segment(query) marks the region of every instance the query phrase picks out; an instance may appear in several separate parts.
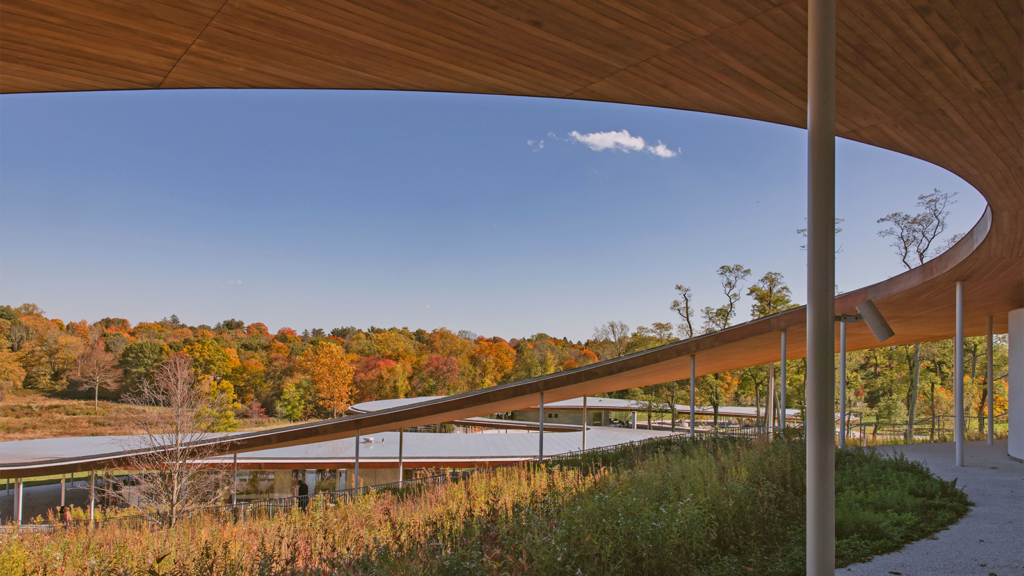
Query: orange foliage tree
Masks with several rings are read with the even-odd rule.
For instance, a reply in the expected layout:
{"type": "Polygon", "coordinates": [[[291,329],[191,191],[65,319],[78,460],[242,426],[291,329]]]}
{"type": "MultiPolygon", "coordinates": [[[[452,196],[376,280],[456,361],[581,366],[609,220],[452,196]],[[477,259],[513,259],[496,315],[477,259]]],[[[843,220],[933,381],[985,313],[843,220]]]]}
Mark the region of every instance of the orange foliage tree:
{"type": "Polygon", "coordinates": [[[335,418],[338,412],[346,410],[351,403],[354,370],[350,362],[349,356],[343,348],[328,341],[312,345],[299,357],[298,370],[309,377],[312,384],[317,405],[331,412],[335,418]]]}
{"type": "Polygon", "coordinates": [[[482,337],[477,340],[477,345],[470,355],[470,360],[477,369],[479,377],[478,387],[487,387],[495,385],[500,382],[502,378],[512,370],[516,357],[516,352],[507,341],[497,337],[488,340],[482,337]]]}
{"type": "Polygon", "coordinates": [[[377,356],[359,358],[354,377],[355,386],[363,401],[394,398],[404,398],[408,390],[408,368],[403,364],[390,359],[377,356]]]}

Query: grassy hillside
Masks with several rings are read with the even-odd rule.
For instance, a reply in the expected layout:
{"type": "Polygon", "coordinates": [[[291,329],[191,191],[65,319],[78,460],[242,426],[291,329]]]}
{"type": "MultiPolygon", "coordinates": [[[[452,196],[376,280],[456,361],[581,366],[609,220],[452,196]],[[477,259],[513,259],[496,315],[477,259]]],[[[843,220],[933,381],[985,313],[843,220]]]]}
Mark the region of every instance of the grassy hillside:
{"type": "MultiPolygon", "coordinates": [[[[13,390],[0,404],[0,441],[5,441],[82,436],[126,435],[139,432],[128,427],[121,416],[125,410],[141,410],[142,408],[101,400],[96,410],[92,400],[72,399],[52,396],[36,390],[13,390]]],[[[266,418],[259,420],[240,420],[240,430],[253,430],[288,425],[293,423],[277,419],[266,418]]],[[[161,410],[154,407],[146,410],[161,410]]]]}

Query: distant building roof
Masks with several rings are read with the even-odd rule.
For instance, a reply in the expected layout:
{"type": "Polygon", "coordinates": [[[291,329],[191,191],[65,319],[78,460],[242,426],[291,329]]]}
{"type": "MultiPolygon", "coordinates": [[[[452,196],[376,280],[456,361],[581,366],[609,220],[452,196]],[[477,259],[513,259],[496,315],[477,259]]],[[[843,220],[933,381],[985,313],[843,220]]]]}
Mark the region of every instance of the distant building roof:
{"type": "MultiPolygon", "coordinates": [[[[595,397],[587,397],[587,410],[594,410],[633,412],[643,412],[647,410],[646,403],[631,400],[595,397]]],[[[402,407],[421,402],[443,398],[442,396],[423,397],[372,401],[353,405],[350,410],[357,413],[373,412],[402,407]]],[[[722,417],[755,418],[758,410],[754,407],[738,406],[719,406],[718,413],[722,417]]],[[[545,403],[545,409],[572,410],[583,410],[583,397],[555,402],[545,403]]],[[[695,414],[705,416],[714,415],[714,409],[710,406],[696,406],[695,414]]],[[[800,421],[800,411],[796,409],[786,409],[786,419],[790,421],[800,421]]],[[[689,405],[676,404],[676,411],[681,414],[689,414],[689,405]]],[[[670,407],[666,404],[662,404],[653,411],[668,412],[670,407]]],[[[475,419],[466,419],[458,423],[473,424],[475,419]]],[[[539,405],[534,405],[530,409],[539,409],[539,405]]],[[[763,407],[759,413],[764,414],[763,407]]],[[[482,422],[477,425],[488,425],[482,422]]]]}
{"type": "MultiPolygon", "coordinates": [[[[471,434],[406,433],[403,442],[403,465],[409,468],[440,467],[469,467],[530,460],[538,456],[538,434],[522,432],[471,434]]],[[[335,440],[238,454],[238,464],[240,469],[301,469],[351,467],[355,457],[355,438],[335,440]]],[[[126,449],[131,437],[99,436],[15,441],[0,443],[0,464],[16,463],[69,458],[88,458],[126,449]]],[[[398,460],[399,432],[384,432],[361,437],[360,452],[360,466],[370,468],[395,467],[398,460]]],[[[668,435],[668,432],[602,427],[590,427],[587,436],[587,448],[605,447],[632,441],[668,435]]],[[[544,439],[545,455],[550,456],[580,450],[582,446],[582,432],[548,433],[544,439]]],[[[229,454],[206,459],[227,466],[231,464],[233,456],[229,454]]]]}

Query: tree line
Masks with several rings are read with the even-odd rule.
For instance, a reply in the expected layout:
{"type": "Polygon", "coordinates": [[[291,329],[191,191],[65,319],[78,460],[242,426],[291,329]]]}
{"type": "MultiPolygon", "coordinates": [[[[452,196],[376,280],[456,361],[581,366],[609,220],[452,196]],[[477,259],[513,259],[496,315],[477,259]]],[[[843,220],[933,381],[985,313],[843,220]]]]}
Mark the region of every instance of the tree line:
{"type": "MultiPolygon", "coordinates": [[[[213,325],[186,326],[177,316],[132,325],[126,318],[107,318],[91,324],[50,318],[36,305],[0,306],[0,397],[12,388],[32,388],[60,394],[88,390],[93,399],[130,395],[154,378],[171,357],[186,357],[218,430],[233,430],[241,419],[274,416],[292,421],[339,416],[355,403],[383,399],[456,394],[584,366],[730,327],[746,295],[750,300],[750,315],[756,319],[796,307],[783,275],[769,271],[748,287],[752,271],[739,263],[718,268],[722,304],[695,309],[692,289],[676,284],[677,297],[668,307],[674,319],[632,329],[618,320],[597,327],[589,341],[576,343],[542,333],[511,340],[440,328],[432,331],[374,327],[295,330],[285,327],[272,334],[264,323],[228,319],[213,325]]],[[[890,346],[849,354],[849,410],[861,410],[893,422],[952,413],[952,340],[906,346],[890,346]]],[[[920,215],[894,213],[878,220],[889,227],[879,234],[893,239],[897,254],[907,269],[925,262],[945,227],[952,195],[937,191],[919,197],[920,215]]],[[[696,392],[699,405],[713,407],[716,424],[720,405],[757,405],[757,420],[768,406],[768,381],[781,377],[777,364],[701,376],[696,392]]],[[[969,337],[967,402],[980,417],[986,400],[984,340],[969,337]]],[[[646,402],[649,416],[656,406],[675,405],[676,392],[689,381],[675,381],[609,395],[646,402]]],[[[786,382],[787,407],[803,407],[804,360],[789,361],[786,382]]],[[[997,337],[994,372],[997,376],[996,412],[1005,402],[1006,339],[997,337]]],[[[782,416],[776,389],[776,416],[782,416]]]]}

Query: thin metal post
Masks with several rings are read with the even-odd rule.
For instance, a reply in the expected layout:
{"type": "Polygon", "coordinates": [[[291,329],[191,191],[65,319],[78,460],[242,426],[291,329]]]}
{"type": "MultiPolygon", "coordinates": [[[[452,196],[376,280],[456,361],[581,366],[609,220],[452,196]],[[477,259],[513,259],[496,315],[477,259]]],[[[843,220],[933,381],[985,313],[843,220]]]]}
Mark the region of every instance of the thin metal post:
{"type": "Polygon", "coordinates": [[[768,386],[766,398],[765,423],[765,431],[766,433],[775,427],[775,389],[774,366],[773,360],[769,365],[768,386]]]}
{"type": "Polygon", "coordinates": [[[587,426],[588,422],[587,417],[587,398],[584,394],[583,401],[583,415],[582,422],[583,426],[582,433],[582,450],[586,451],[587,426]]]}
{"type": "Polygon", "coordinates": [[[90,474],[90,481],[89,496],[90,500],[89,507],[89,515],[90,527],[92,527],[95,517],[95,506],[96,484],[96,471],[92,470],[90,474]]]}
{"type": "Polygon", "coordinates": [[[404,437],[404,429],[399,429],[399,450],[398,467],[399,485],[401,486],[404,480],[403,465],[404,437]]]}
{"type": "Polygon", "coordinates": [[[20,526],[22,521],[23,495],[23,478],[19,478],[15,480],[14,509],[14,521],[16,525],[20,526]]]}
{"type": "Polygon", "coordinates": [[[677,416],[676,407],[676,390],[678,385],[677,381],[673,381],[672,383],[670,414],[671,421],[670,430],[673,434],[675,433],[677,416]]]}
{"type": "Polygon", "coordinates": [[[846,427],[847,376],[846,367],[847,356],[846,351],[846,335],[847,329],[845,321],[840,320],[840,378],[839,427],[839,448],[846,448],[846,427]]]}
{"type": "Polygon", "coordinates": [[[831,574],[835,571],[835,478],[834,471],[835,449],[835,394],[834,377],[835,363],[834,312],[835,280],[835,29],[836,0],[808,0],[808,168],[807,309],[806,436],[806,491],[806,575],[811,576],[831,574]]]}
{"type": "Polygon", "coordinates": [[[964,288],[963,281],[956,281],[956,319],[955,354],[955,425],[954,436],[955,440],[956,462],[957,467],[964,467],[964,288]]]}
{"type": "Polygon", "coordinates": [[[695,436],[695,401],[696,373],[696,364],[695,355],[691,355],[690,393],[689,414],[689,429],[691,438],[695,436]]]}
{"type": "Polygon", "coordinates": [[[544,449],[543,445],[544,435],[544,421],[545,417],[544,406],[544,394],[542,391],[540,394],[539,423],[539,456],[538,461],[543,463],[544,455],[544,449]]]}
{"type": "Polygon", "coordinates": [[[632,427],[635,431],[636,430],[638,426],[637,421],[638,420],[637,415],[637,411],[634,411],[632,417],[633,415],[632,422],[632,427]]]}
{"type": "Polygon", "coordinates": [[[355,494],[359,494],[358,490],[359,486],[359,458],[361,438],[360,429],[357,429],[357,433],[355,437],[355,450],[354,473],[354,487],[356,490],[355,494]]]}
{"type": "Polygon", "coordinates": [[[237,503],[237,463],[238,457],[236,452],[233,456],[232,476],[231,487],[232,491],[231,496],[231,503],[234,507],[237,503]]]}
{"type": "Polygon", "coordinates": [[[780,412],[781,416],[780,429],[784,430],[786,426],[786,381],[787,359],[787,333],[785,329],[781,333],[781,348],[780,371],[780,392],[781,396],[780,403],[780,412]]]}
{"type": "Polygon", "coordinates": [[[65,486],[65,482],[66,474],[62,474],[61,479],[61,496],[60,503],[61,507],[65,506],[65,495],[66,491],[65,486]]]}
{"type": "Polygon", "coordinates": [[[994,416],[993,381],[993,317],[989,316],[987,320],[987,367],[986,376],[987,398],[987,445],[993,445],[994,441],[994,424],[993,420],[994,416]]]}

